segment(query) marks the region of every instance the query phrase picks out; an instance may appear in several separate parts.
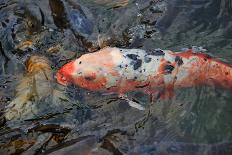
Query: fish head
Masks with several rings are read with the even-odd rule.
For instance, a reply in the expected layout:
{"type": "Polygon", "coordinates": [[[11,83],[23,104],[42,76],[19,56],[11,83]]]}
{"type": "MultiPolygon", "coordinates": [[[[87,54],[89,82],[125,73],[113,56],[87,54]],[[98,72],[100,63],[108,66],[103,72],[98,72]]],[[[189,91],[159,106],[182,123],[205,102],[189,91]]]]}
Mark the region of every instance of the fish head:
{"type": "Polygon", "coordinates": [[[109,90],[106,88],[117,85],[116,84],[116,78],[118,78],[117,72],[115,68],[114,62],[112,62],[112,57],[110,53],[110,51],[103,50],[103,51],[91,53],[83,55],[79,58],[74,61],[67,64],[62,67],[58,72],[56,76],[58,83],[62,84],[63,85],[74,84],[81,87],[86,89],[95,91],[102,90],[109,90]]]}
{"type": "Polygon", "coordinates": [[[75,70],[74,70],[75,68],[74,61],[72,61],[66,64],[57,72],[55,78],[56,76],[57,81],[59,84],[67,86],[68,85],[72,83],[73,79],[72,75],[75,70]]]}

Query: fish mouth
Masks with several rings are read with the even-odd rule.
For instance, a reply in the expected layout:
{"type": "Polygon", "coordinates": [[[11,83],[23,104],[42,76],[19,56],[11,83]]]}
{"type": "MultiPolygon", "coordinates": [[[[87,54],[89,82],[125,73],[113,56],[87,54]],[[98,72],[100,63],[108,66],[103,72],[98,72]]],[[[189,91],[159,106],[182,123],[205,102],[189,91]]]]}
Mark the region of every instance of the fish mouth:
{"type": "Polygon", "coordinates": [[[55,78],[56,78],[58,83],[65,86],[68,86],[69,83],[66,78],[62,73],[58,72],[55,76],[55,78]]]}

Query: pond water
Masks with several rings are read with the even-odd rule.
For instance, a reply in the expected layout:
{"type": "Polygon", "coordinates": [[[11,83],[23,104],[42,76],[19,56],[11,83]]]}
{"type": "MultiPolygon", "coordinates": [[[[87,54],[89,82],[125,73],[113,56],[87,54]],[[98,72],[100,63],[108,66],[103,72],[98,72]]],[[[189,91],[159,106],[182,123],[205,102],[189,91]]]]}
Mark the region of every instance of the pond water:
{"type": "Polygon", "coordinates": [[[0,108],[1,112],[0,126],[0,154],[7,154],[102,154],[145,154],[232,154],[232,90],[203,86],[181,89],[175,89],[175,96],[169,100],[159,100],[154,103],[149,103],[149,97],[137,91],[131,92],[127,95],[145,106],[147,110],[141,111],[129,106],[126,101],[119,99],[114,95],[88,91],[73,85],[66,87],[59,85],[56,81],[54,76],[58,69],[66,63],[87,53],[96,51],[106,46],[126,48],[138,48],[148,50],[160,48],[172,50],[178,52],[193,46],[205,48],[207,53],[232,65],[232,0],[226,0],[98,0],[42,0],[38,1],[22,0],[0,0],[0,108]]]}

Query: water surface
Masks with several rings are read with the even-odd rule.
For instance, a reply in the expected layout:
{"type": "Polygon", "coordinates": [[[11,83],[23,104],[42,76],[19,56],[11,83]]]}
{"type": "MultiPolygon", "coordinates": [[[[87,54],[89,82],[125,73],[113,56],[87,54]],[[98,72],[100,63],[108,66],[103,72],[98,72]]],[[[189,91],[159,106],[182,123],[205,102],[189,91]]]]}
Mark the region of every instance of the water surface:
{"type": "Polygon", "coordinates": [[[119,0],[115,1],[107,0],[42,0],[38,1],[22,0],[1,0],[0,5],[0,105],[1,112],[0,149],[1,154],[76,154],[186,154],[232,154],[232,121],[232,91],[213,87],[196,87],[185,89],[176,89],[174,98],[167,101],[159,100],[151,104],[147,96],[138,92],[132,92],[127,95],[147,107],[145,111],[139,111],[129,106],[126,101],[120,100],[114,95],[104,95],[94,92],[87,91],[76,86],[63,87],[57,84],[55,79],[46,81],[48,85],[42,87],[43,81],[36,80],[24,89],[20,91],[19,96],[35,86],[40,88],[41,92],[45,89],[52,89],[47,95],[32,95],[12,118],[6,121],[4,117],[4,113],[11,102],[18,97],[17,93],[19,84],[24,78],[36,77],[36,75],[28,76],[26,61],[33,55],[45,56],[48,60],[53,75],[64,64],[86,53],[93,52],[107,46],[127,48],[139,48],[147,50],[159,48],[177,51],[194,46],[205,48],[207,53],[221,59],[232,65],[232,2],[228,0],[175,0],[171,1],[157,0],[119,0]]]}

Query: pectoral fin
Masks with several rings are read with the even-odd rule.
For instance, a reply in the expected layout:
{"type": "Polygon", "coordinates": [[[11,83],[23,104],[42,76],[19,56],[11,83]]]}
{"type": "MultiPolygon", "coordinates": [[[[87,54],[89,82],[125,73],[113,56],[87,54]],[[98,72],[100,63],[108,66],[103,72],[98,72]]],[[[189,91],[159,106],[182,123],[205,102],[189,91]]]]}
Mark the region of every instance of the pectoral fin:
{"type": "Polygon", "coordinates": [[[127,100],[127,101],[130,106],[139,110],[145,110],[145,108],[139,104],[133,101],[129,100],[127,100]]]}
{"type": "Polygon", "coordinates": [[[125,95],[119,95],[120,98],[127,101],[127,102],[130,106],[139,110],[145,110],[145,108],[141,105],[138,103],[131,100],[125,95]]]}

